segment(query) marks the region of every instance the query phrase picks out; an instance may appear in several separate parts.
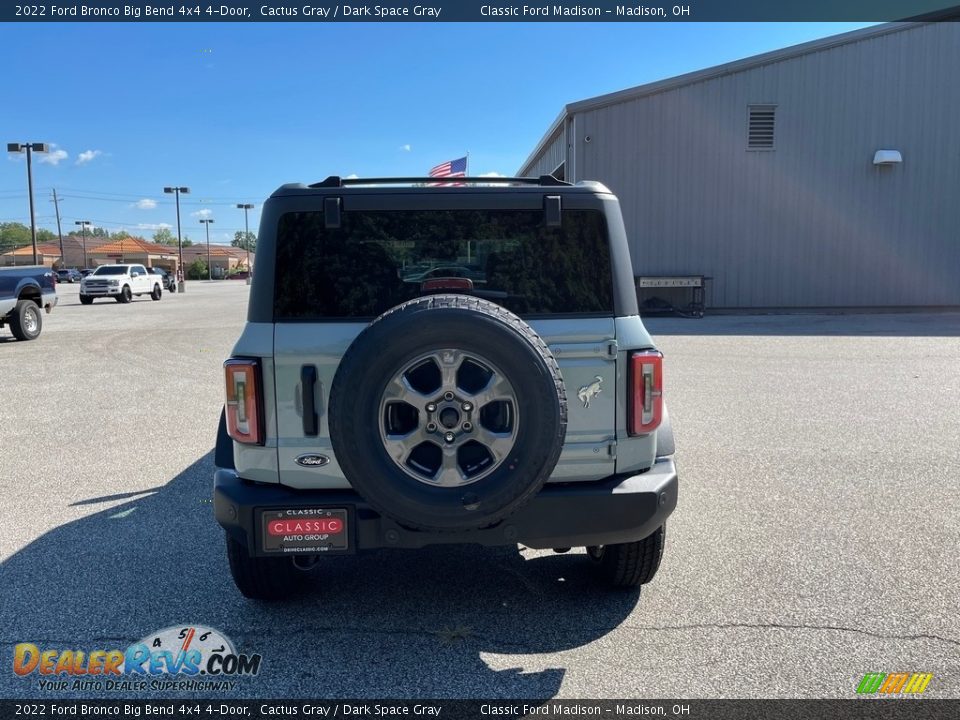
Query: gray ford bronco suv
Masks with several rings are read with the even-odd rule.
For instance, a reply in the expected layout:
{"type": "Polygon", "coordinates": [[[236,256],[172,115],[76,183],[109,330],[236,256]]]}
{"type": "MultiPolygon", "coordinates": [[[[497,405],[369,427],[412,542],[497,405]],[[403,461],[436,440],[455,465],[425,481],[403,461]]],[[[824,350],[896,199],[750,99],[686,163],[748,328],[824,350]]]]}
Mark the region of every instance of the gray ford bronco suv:
{"type": "Polygon", "coordinates": [[[284,599],[324,557],[380,548],[414,549],[436,544],[522,545],[561,552],[585,546],[601,580],[615,587],[634,587],[651,581],[662,559],[666,520],[677,504],[678,485],[672,433],[663,395],[662,359],[640,318],[619,200],[599,183],[568,184],[546,175],[537,179],[458,178],[456,186],[415,178],[347,180],[335,176],[314,185],[284,184],[264,204],[246,325],[225,366],[226,399],[215,450],[214,507],[216,519],[225,530],[228,561],[235,584],[248,598],[284,599]]]}

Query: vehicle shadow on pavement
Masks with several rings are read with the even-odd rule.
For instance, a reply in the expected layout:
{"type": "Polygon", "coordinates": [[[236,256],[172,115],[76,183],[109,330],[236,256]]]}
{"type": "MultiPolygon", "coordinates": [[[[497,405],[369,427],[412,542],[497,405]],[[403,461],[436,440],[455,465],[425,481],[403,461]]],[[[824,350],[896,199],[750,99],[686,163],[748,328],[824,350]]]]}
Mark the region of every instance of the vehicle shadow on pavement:
{"type": "MultiPolygon", "coordinates": [[[[211,451],[164,486],[48,532],[0,564],[0,628],[6,672],[0,672],[0,697],[54,697],[48,690],[38,690],[37,675],[18,679],[9,670],[14,645],[23,641],[63,649],[121,649],[154,631],[175,625],[202,625],[223,631],[242,653],[260,653],[264,659],[259,676],[242,678],[223,698],[551,698],[559,692],[572,653],[615,629],[635,609],[638,592],[611,593],[598,584],[583,554],[532,556],[512,548],[438,547],[414,552],[390,551],[325,559],[307,592],[280,603],[262,603],[243,599],[230,580],[221,530],[215,523],[210,502],[213,466],[211,451]],[[559,652],[551,658],[532,657],[559,652]]],[[[56,697],[111,696],[76,691],[56,697]]],[[[115,502],[124,493],[83,502],[115,502]]]]}

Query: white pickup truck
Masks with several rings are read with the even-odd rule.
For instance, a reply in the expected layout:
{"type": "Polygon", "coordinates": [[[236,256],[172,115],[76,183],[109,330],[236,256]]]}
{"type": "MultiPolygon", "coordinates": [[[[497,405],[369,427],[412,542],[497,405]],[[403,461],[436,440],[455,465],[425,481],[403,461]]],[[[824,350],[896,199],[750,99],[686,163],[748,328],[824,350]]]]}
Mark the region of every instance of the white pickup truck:
{"type": "Polygon", "coordinates": [[[148,294],[153,301],[161,300],[162,292],[162,282],[160,276],[149,273],[143,265],[135,264],[100,265],[95,272],[82,279],[80,290],[80,300],[83,305],[90,305],[96,297],[112,297],[122,303],[130,303],[133,297],[148,294]]]}

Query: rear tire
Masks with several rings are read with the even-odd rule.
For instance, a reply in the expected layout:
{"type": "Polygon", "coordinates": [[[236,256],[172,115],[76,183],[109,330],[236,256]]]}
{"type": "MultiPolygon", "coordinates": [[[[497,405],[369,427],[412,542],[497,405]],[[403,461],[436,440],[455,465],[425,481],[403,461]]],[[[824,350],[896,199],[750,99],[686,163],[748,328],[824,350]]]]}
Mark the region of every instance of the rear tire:
{"type": "Polygon", "coordinates": [[[246,548],[228,534],[226,538],[227,554],[232,577],[237,588],[246,598],[269,601],[285,599],[295,594],[303,588],[309,574],[296,568],[291,557],[266,558],[250,556],[246,548]]]}
{"type": "Polygon", "coordinates": [[[82,293],[79,297],[81,304],[88,305],[92,304],[94,298],[92,296],[82,295],[82,293]]]}
{"type": "Polygon", "coordinates": [[[11,330],[16,339],[25,341],[35,339],[40,335],[42,328],[42,314],[39,306],[31,300],[20,300],[16,305],[10,321],[11,330]]]}
{"type": "Polygon", "coordinates": [[[122,303],[130,303],[132,300],[132,294],[129,286],[125,285],[122,289],[120,294],[118,297],[118,301],[122,303]]]}
{"type": "Polygon", "coordinates": [[[153,289],[150,295],[151,300],[158,301],[160,300],[162,295],[162,291],[159,285],[155,284],[153,289]]]}
{"type": "Polygon", "coordinates": [[[588,554],[596,565],[603,580],[609,585],[616,588],[634,588],[652,581],[661,563],[665,540],[665,524],[640,541],[587,548],[588,554]]]}

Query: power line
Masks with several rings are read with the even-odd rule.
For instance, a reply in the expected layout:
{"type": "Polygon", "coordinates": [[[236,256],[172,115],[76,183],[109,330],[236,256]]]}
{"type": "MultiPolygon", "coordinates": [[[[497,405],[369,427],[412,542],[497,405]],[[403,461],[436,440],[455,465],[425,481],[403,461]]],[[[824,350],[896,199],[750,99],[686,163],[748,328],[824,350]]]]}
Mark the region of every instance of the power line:
{"type": "MultiPolygon", "coordinates": [[[[73,193],[80,193],[75,197],[84,197],[88,199],[97,199],[121,201],[134,201],[145,199],[154,199],[156,193],[152,192],[138,194],[124,193],[65,187],[59,186],[58,190],[73,193]]],[[[219,196],[205,196],[196,200],[182,201],[181,204],[231,204],[243,201],[235,197],[219,196]]],[[[163,201],[154,201],[159,203],[163,201]]]]}

